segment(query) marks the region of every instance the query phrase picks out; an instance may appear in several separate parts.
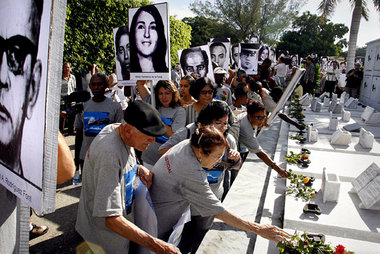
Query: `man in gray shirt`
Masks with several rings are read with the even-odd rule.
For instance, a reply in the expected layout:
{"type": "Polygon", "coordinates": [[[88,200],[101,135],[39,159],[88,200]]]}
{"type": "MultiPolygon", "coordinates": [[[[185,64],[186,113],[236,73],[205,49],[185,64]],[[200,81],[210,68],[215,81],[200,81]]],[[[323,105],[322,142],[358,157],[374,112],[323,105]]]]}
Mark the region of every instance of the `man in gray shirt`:
{"type": "Polygon", "coordinates": [[[146,168],[137,164],[134,149],[143,151],[154,141],[154,137],[161,136],[165,133],[166,129],[160,118],[159,113],[150,105],[141,101],[136,101],[129,104],[124,115],[125,123],[108,125],[100,132],[90,145],[84,164],[83,182],[76,223],[76,229],[86,241],[88,246],[96,253],[136,253],[130,249],[130,241],[131,241],[156,253],[180,253],[176,247],[154,237],[141,229],[135,223],[137,214],[145,211],[138,210],[135,194],[139,179],[149,187],[152,181],[152,175],[146,168]]]}
{"type": "Polygon", "coordinates": [[[239,140],[240,146],[246,147],[250,152],[254,153],[266,164],[277,172],[283,177],[287,177],[290,175],[286,170],[279,167],[261,148],[257,140],[255,133],[255,127],[262,128],[266,123],[267,119],[264,106],[261,102],[253,101],[247,105],[247,114],[243,113],[238,116],[241,116],[240,125],[239,140]]]}

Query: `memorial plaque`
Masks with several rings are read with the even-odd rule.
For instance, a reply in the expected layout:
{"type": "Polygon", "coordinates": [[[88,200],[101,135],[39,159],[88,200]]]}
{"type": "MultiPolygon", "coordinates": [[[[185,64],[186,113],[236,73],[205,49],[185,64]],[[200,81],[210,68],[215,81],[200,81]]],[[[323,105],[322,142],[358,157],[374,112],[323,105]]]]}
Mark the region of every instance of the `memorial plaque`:
{"type": "Polygon", "coordinates": [[[358,195],[361,201],[365,208],[369,209],[380,201],[380,175],[378,175],[378,176],[361,189],[358,193],[358,195]]]}
{"type": "MultiPolygon", "coordinates": [[[[369,167],[360,174],[352,183],[353,186],[356,191],[357,192],[361,191],[365,186],[375,178],[380,175],[380,169],[377,165],[376,163],[372,163],[369,167]]],[[[379,197],[380,195],[380,186],[378,186],[379,188],[379,197]]]]}
{"type": "Polygon", "coordinates": [[[365,121],[369,120],[371,116],[375,111],[374,108],[367,106],[363,112],[361,116],[361,119],[365,121]]]}
{"type": "Polygon", "coordinates": [[[380,123],[380,113],[377,112],[372,114],[371,115],[368,120],[365,121],[366,124],[376,124],[380,123]]]}

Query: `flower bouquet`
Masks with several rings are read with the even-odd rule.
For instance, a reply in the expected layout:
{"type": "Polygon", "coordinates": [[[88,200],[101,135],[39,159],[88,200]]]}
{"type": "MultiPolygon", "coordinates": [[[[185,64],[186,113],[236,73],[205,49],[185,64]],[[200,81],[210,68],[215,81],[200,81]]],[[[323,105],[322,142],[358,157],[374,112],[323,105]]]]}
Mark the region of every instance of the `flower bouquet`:
{"type": "Polygon", "coordinates": [[[305,253],[318,254],[353,254],[354,252],[346,250],[343,245],[338,245],[334,247],[327,243],[325,243],[324,236],[320,235],[308,234],[305,232],[301,235],[296,231],[294,235],[292,236],[290,241],[282,241],[277,244],[278,250],[279,248],[280,253],[289,254],[301,254],[305,253]]]}
{"type": "Polygon", "coordinates": [[[317,192],[315,189],[310,186],[306,185],[311,181],[311,177],[303,176],[302,174],[298,175],[292,172],[291,168],[289,171],[289,175],[288,179],[290,183],[284,195],[288,195],[295,194],[295,197],[300,198],[306,202],[310,200],[312,198],[314,198],[317,192]]]}
{"type": "Polygon", "coordinates": [[[301,164],[302,167],[308,167],[311,162],[309,158],[310,151],[309,153],[301,151],[301,153],[297,154],[291,151],[290,150],[290,154],[285,156],[286,163],[287,162],[293,164],[301,164]]]}

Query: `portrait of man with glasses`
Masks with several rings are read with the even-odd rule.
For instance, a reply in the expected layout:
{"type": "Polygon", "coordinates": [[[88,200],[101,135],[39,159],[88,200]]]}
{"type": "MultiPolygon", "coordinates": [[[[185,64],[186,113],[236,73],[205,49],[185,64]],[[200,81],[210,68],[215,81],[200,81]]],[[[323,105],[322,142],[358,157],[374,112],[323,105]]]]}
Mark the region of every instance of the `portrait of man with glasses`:
{"type": "Polygon", "coordinates": [[[26,119],[30,119],[37,102],[40,86],[42,68],[41,61],[37,57],[43,1],[36,0],[32,1],[16,0],[2,0],[0,10],[0,53],[1,51],[0,67],[0,164],[5,167],[23,177],[24,176],[23,167],[21,160],[21,147],[24,125],[26,119]]]}

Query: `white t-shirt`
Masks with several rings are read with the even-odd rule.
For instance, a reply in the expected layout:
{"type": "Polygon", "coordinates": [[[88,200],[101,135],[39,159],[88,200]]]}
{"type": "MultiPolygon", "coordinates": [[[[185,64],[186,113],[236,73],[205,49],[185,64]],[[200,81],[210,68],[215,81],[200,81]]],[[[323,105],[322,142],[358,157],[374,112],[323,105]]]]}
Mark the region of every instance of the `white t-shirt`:
{"type": "Polygon", "coordinates": [[[283,63],[279,63],[281,64],[277,64],[274,68],[276,71],[276,76],[281,77],[285,77],[287,75],[288,67],[288,66],[283,63]]]}

